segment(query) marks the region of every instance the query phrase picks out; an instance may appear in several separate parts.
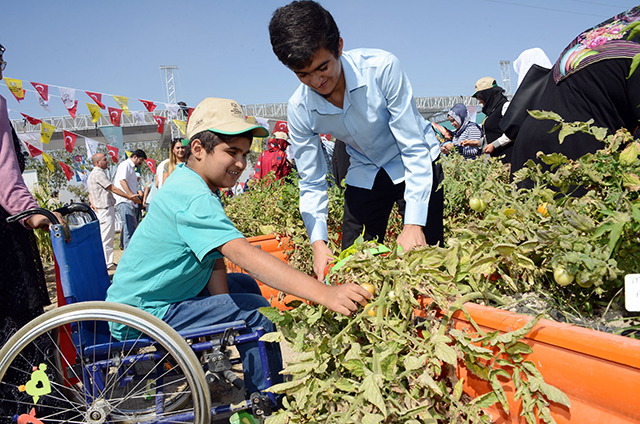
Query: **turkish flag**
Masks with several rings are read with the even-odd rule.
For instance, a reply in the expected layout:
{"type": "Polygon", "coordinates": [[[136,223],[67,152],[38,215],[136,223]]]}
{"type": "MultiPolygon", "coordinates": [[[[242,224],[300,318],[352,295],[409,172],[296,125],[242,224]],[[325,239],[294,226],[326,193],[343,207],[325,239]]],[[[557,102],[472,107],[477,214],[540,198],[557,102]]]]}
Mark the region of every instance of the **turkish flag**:
{"type": "Polygon", "coordinates": [[[154,102],[139,99],[144,105],[149,112],[153,112],[156,108],[156,106],[154,102]]]}
{"type": "Polygon", "coordinates": [[[161,134],[162,134],[164,125],[166,119],[165,117],[153,115],[154,118],[158,124],[158,127],[157,132],[161,134]]]}
{"type": "Polygon", "coordinates": [[[107,145],[107,147],[109,155],[113,161],[113,162],[118,163],[118,154],[119,150],[118,148],[113,146],[107,145]]]}
{"type": "Polygon", "coordinates": [[[77,111],[77,107],[78,101],[76,100],[75,99],[73,107],[68,109],[68,111],[72,117],[74,119],[75,119],[77,111]]]}
{"type": "Polygon", "coordinates": [[[155,160],[150,158],[147,158],[146,161],[147,164],[153,174],[155,174],[156,173],[155,160]]]}
{"type": "Polygon", "coordinates": [[[188,111],[187,124],[188,122],[190,118],[190,117],[195,109],[196,108],[191,107],[187,109],[189,110],[188,111]]]}
{"type": "Polygon", "coordinates": [[[277,121],[274,128],[273,132],[281,131],[287,133],[288,135],[288,126],[287,121],[277,121]]]}
{"type": "Polygon", "coordinates": [[[85,91],[85,92],[100,108],[104,110],[105,109],[105,105],[101,102],[102,94],[93,92],[85,91]]]}
{"type": "Polygon", "coordinates": [[[331,141],[331,134],[320,134],[318,135],[322,138],[323,136],[327,141],[331,141]]]}
{"type": "Polygon", "coordinates": [[[49,100],[48,93],[48,85],[46,84],[42,84],[34,82],[31,82],[31,83],[45,102],[49,100]]]}
{"type": "Polygon", "coordinates": [[[42,151],[31,145],[27,143],[24,144],[26,145],[31,157],[36,157],[42,154],[42,151]]]}
{"type": "Polygon", "coordinates": [[[121,120],[122,110],[117,108],[108,107],[109,114],[112,124],[119,127],[121,124],[121,120]]]}
{"type": "Polygon", "coordinates": [[[33,125],[37,125],[41,123],[42,121],[38,119],[34,118],[23,113],[20,114],[23,115],[29,123],[33,125]]]}
{"type": "Polygon", "coordinates": [[[60,161],[59,162],[60,166],[61,166],[68,181],[74,176],[74,173],[68,165],[60,161]]]}
{"type": "Polygon", "coordinates": [[[70,153],[72,153],[76,142],[77,136],[77,134],[64,130],[63,131],[63,135],[65,143],[65,149],[70,153]]]}

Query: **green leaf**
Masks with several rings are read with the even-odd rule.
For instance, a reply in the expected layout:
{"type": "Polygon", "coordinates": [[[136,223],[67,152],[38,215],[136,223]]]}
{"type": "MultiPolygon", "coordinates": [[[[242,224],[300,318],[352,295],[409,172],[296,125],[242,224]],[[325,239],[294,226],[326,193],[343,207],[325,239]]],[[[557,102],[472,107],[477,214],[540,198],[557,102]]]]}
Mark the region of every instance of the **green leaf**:
{"type": "Polygon", "coordinates": [[[629,75],[628,73],[627,79],[629,79],[633,74],[640,63],[640,52],[633,57],[632,62],[630,68],[629,75]]]}
{"type": "Polygon", "coordinates": [[[567,136],[574,134],[579,131],[579,129],[568,125],[564,125],[562,129],[560,131],[558,137],[559,139],[559,143],[562,144],[567,136]]]}
{"type": "Polygon", "coordinates": [[[442,396],[443,394],[442,390],[436,381],[432,377],[426,369],[417,379],[416,382],[420,387],[426,387],[430,389],[439,396],[442,396]]]}
{"type": "Polygon", "coordinates": [[[624,187],[632,191],[636,191],[640,190],[640,179],[636,174],[632,173],[626,173],[622,174],[622,179],[624,187]]]}
{"type": "Polygon", "coordinates": [[[494,405],[499,401],[496,393],[492,391],[477,397],[472,400],[471,403],[474,404],[483,409],[486,409],[494,405]]]}
{"type": "Polygon", "coordinates": [[[305,383],[309,379],[309,375],[301,379],[288,382],[281,383],[274,385],[268,388],[264,390],[268,392],[279,393],[284,393],[305,383]]]}
{"type": "Polygon", "coordinates": [[[469,269],[469,273],[474,274],[488,274],[492,273],[495,268],[496,258],[492,257],[485,257],[477,261],[472,264],[469,269]]]}
{"type": "Polygon", "coordinates": [[[377,424],[383,421],[385,417],[379,414],[375,414],[365,413],[363,417],[362,418],[362,423],[365,424],[377,424]]]}
{"type": "Polygon", "coordinates": [[[343,378],[344,379],[338,379],[333,381],[333,385],[338,389],[345,392],[350,393],[354,393],[356,390],[356,385],[352,382],[343,378]]]}
{"type": "Polygon", "coordinates": [[[264,424],[287,424],[289,421],[290,417],[290,413],[285,410],[280,410],[274,415],[268,416],[264,424]]]}
{"type": "Polygon", "coordinates": [[[502,243],[500,244],[496,244],[494,247],[495,250],[499,252],[502,256],[507,256],[512,255],[510,254],[514,252],[517,247],[515,244],[506,243],[502,243]]]}
{"type": "Polygon", "coordinates": [[[283,335],[280,331],[276,331],[276,332],[267,333],[262,336],[259,340],[261,341],[268,342],[281,342],[285,339],[283,335]]]}
{"type": "Polygon", "coordinates": [[[619,222],[615,224],[614,224],[612,228],[609,240],[609,251],[611,255],[614,250],[616,245],[623,231],[625,224],[624,222],[619,222]]]}
{"type": "Polygon", "coordinates": [[[275,324],[277,324],[285,319],[283,315],[280,310],[274,307],[262,307],[260,308],[259,309],[260,313],[262,314],[272,322],[275,324]]]}
{"type": "Polygon", "coordinates": [[[365,367],[362,361],[360,360],[355,359],[352,359],[344,361],[340,364],[352,373],[357,377],[363,377],[365,374],[365,367]]]}
{"type": "Polygon", "coordinates": [[[533,351],[532,347],[525,343],[521,341],[517,342],[513,345],[507,348],[507,353],[511,355],[520,354],[529,354],[533,352],[533,351]]]}
{"type": "Polygon", "coordinates": [[[426,355],[420,356],[421,357],[417,357],[410,355],[405,356],[405,357],[403,362],[406,370],[408,371],[412,371],[417,369],[421,369],[425,364],[427,360],[427,359],[426,355]]]}
{"type": "Polygon", "coordinates": [[[534,110],[528,110],[529,115],[536,119],[543,120],[547,119],[549,120],[553,120],[558,122],[562,122],[563,120],[561,116],[553,112],[548,111],[534,110]]]}
{"type": "Polygon", "coordinates": [[[628,32],[626,31],[630,31],[628,36],[627,37],[627,41],[631,40],[639,34],[640,34],[640,21],[635,21],[626,26],[621,30],[621,34],[628,32]]]}
{"type": "Polygon", "coordinates": [[[380,386],[382,383],[382,379],[379,375],[375,374],[369,374],[362,382],[361,390],[366,400],[376,406],[385,417],[387,416],[387,411],[382,394],[380,390],[380,386]]]}
{"type": "Polygon", "coordinates": [[[461,398],[463,390],[463,385],[464,379],[459,379],[454,387],[453,394],[455,399],[459,401],[461,398]]]}
{"type": "Polygon", "coordinates": [[[540,381],[539,390],[541,392],[551,401],[558,403],[565,406],[570,407],[570,400],[566,394],[557,388],[543,381],[540,381]]]}

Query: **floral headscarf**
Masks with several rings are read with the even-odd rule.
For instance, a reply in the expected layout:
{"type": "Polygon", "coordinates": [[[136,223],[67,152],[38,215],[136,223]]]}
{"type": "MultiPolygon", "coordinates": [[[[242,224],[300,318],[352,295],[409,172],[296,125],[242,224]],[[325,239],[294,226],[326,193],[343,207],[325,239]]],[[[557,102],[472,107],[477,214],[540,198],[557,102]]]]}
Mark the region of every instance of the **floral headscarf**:
{"type": "Polygon", "coordinates": [[[640,52],[639,37],[635,37],[631,42],[625,41],[630,31],[624,29],[631,23],[640,20],[640,6],[636,6],[584,32],[573,40],[560,56],[553,68],[554,79],[557,84],[568,77],[591,64],[605,59],[626,58],[632,58],[640,52]]]}

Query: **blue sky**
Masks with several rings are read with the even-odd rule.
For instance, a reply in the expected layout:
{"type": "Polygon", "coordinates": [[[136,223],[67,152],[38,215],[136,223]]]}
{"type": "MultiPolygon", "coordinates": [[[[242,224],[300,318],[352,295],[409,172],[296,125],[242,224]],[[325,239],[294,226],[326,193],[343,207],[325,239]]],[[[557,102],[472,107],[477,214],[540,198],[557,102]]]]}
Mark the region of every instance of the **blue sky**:
{"type": "MultiPolygon", "coordinates": [[[[4,3],[1,8],[0,42],[7,48],[4,58],[8,63],[4,76],[23,80],[26,89],[33,89],[29,81],[129,97],[131,110],[143,110],[138,98],[166,102],[160,65],[177,65],[179,69],[178,98],[193,106],[208,96],[231,98],[243,104],[286,102],[298,84],[295,75],[278,62],[271,50],[267,27],[273,10],[289,2],[272,0],[142,1],[49,1],[24,0],[4,3]]],[[[488,75],[500,80],[499,60],[514,60],[524,49],[542,47],[553,63],[569,42],[582,31],[636,4],[629,0],[540,0],[534,3],[529,0],[469,0],[447,1],[415,0],[324,0],[320,2],[333,14],[344,38],[345,48],[374,47],[391,51],[400,59],[418,97],[472,94],[475,80],[488,75]]],[[[18,111],[37,117],[58,116],[67,114],[59,98],[51,99],[52,114],[48,114],[39,107],[34,93],[29,92],[21,104],[17,103],[4,84],[0,84],[0,94],[7,98],[12,118],[20,117],[18,111]]],[[[78,113],[87,114],[86,102],[91,100],[83,93],[78,93],[78,113]]],[[[107,106],[118,107],[112,98],[105,99],[107,106]]],[[[50,93],[59,95],[57,88],[50,87],[50,93]]],[[[516,75],[512,69],[512,82],[515,88],[516,75]]]]}

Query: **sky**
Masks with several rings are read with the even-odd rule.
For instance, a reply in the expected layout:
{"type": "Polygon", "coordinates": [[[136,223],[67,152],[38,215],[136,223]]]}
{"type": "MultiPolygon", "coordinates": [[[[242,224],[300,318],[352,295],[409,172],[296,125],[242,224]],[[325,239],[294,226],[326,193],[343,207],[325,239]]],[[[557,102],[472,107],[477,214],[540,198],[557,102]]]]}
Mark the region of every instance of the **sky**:
{"type": "MultiPolygon", "coordinates": [[[[287,4],[287,0],[238,0],[174,1],[112,0],[108,1],[24,0],[4,1],[1,8],[0,42],[7,49],[3,59],[8,62],[4,77],[21,79],[27,92],[25,100],[18,103],[5,85],[0,82],[0,94],[6,98],[12,119],[21,118],[19,111],[37,118],[67,115],[59,97],[51,97],[51,113],[45,112],[38,104],[31,82],[50,84],[50,94],[59,96],[57,86],[77,89],[78,114],[88,114],[84,90],[129,97],[130,110],[144,110],[138,99],[166,102],[165,85],[160,65],[177,65],[177,100],[194,106],[206,97],[232,98],[242,104],[285,103],[299,84],[295,75],[277,60],[270,47],[268,25],[274,9],[287,4]]],[[[379,48],[392,52],[399,58],[417,97],[471,95],[476,79],[489,75],[501,83],[500,60],[515,60],[524,49],[541,47],[552,62],[579,33],[638,3],[628,0],[537,0],[472,0],[444,1],[420,0],[320,0],[321,4],[332,13],[343,36],[345,50],[362,47],[379,48]]],[[[107,106],[118,107],[112,98],[102,99],[107,106]]],[[[512,83],[514,87],[518,77],[511,67],[512,83]]]]}

